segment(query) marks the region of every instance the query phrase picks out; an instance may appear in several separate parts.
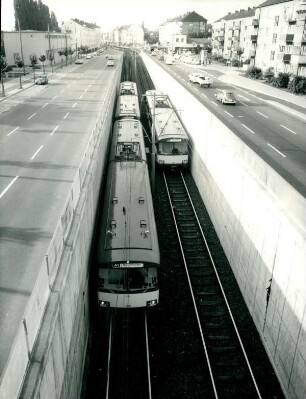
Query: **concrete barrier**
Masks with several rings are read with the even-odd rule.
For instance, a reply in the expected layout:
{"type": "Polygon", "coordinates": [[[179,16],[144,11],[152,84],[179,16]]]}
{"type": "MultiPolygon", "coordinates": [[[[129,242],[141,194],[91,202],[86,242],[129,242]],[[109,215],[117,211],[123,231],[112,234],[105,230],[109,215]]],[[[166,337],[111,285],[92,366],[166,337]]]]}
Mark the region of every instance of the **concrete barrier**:
{"type": "Polygon", "coordinates": [[[155,87],[168,93],[173,103],[178,110],[191,138],[192,157],[191,162],[191,171],[205,204],[250,312],[287,397],[291,399],[304,399],[306,395],[306,261],[306,200],[296,190],[244,143],[226,126],[207,109],[191,94],[146,54],[141,54],[153,80],[155,87]]]}

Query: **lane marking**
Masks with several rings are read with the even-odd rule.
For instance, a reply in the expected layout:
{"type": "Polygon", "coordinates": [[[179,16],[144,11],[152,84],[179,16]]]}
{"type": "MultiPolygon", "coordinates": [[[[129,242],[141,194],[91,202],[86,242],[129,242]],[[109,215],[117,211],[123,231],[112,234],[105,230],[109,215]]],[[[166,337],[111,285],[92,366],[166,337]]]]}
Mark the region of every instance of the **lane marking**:
{"type": "Polygon", "coordinates": [[[215,101],[211,100],[210,99],[211,103],[212,103],[216,106],[218,107],[219,106],[215,101]]]}
{"type": "Polygon", "coordinates": [[[39,148],[31,158],[31,160],[33,160],[43,147],[43,146],[42,144],[39,148]]]}
{"type": "Polygon", "coordinates": [[[80,100],[83,96],[83,93],[79,98],[80,100]]]}
{"type": "Polygon", "coordinates": [[[255,132],[253,131],[245,125],[243,123],[242,126],[243,126],[252,133],[255,134],[255,132]]]}
{"type": "Polygon", "coordinates": [[[256,111],[257,113],[268,119],[269,117],[258,111],[256,111]]]}
{"type": "Polygon", "coordinates": [[[20,176],[16,176],[9,184],[2,192],[0,195],[0,200],[4,195],[14,183],[18,178],[20,176]]]}
{"type": "Polygon", "coordinates": [[[72,107],[73,108],[77,105],[77,101],[72,107]]]}
{"type": "Polygon", "coordinates": [[[266,144],[278,153],[285,158],[286,158],[286,155],[285,155],[278,150],[273,146],[270,144],[268,143],[266,144]]]}
{"type": "Polygon", "coordinates": [[[233,118],[233,115],[226,111],[224,111],[225,113],[229,115],[229,116],[233,118]]]}
{"type": "Polygon", "coordinates": [[[240,97],[244,99],[246,101],[250,101],[250,100],[243,96],[238,94],[238,97],[240,97]]]}
{"type": "Polygon", "coordinates": [[[283,125],[280,125],[280,126],[294,134],[298,134],[297,133],[283,125]]]}
{"type": "Polygon", "coordinates": [[[49,103],[47,103],[41,108],[45,108],[49,103]]]}
{"type": "Polygon", "coordinates": [[[69,111],[64,117],[63,119],[67,119],[65,118],[69,115],[69,111]]]}
{"type": "Polygon", "coordinates": [[[248,107],[248,105],[241,101],[240,102],[240,103],[247,107],[248,107]]]}
{"type": "Polygon", "coordinates": [[[206,97],[208,96],[203,93],[201,93],[202,96],[206,98],[208,98],[206,97]]]}
{"type": "Polygon", "coordinates": [[[61,90],[60,94],[61,94],[66,90],[64,89],[62,90],[61,90]]]}
{"type": "Polygon", "coordinates": [[[50,135],[52,136],[55,131],[59,128],[59,125],[55,127],[55,128],[50,135]]]}
{"type": "Polygon", "coordinates": [[[52,98],[55,99],[59,96],[57,95],[52,98]]]}
{"type": "Polygon", "coordinates": [[[37,114],[35,113],[31,115],[28,119],[29,120],[37,114]]]}
{"type": "Polygon", "coordinates": [[[19,127],[17,127],[9,133],[6,135],[9,136],[16,131],[19,127]]]}

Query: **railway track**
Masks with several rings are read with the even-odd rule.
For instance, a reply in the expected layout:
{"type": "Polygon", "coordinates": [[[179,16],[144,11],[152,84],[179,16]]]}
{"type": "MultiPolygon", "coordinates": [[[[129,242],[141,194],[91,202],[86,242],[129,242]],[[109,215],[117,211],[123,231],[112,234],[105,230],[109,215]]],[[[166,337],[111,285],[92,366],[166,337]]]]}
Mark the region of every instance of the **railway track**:
{"type": "Polygon", "coordinates": [[[106,391],[105,398],[108,399],[116,398],[127,399],[133,398],[146,399],[151,399],[151,380],[150,375],[149,352],[147,318],[146,309],[134,309],[131,311],[115,310],[111,312],[109,330],[106,391]]]}
{"type": "Polygon", "coordinates": [[[164,180],[179,241],[180,248],[187,277],[202,345],[203,355],[205,354],[210,383],[206,380],[206,391],[210,385],[210,392],[206,392],[207,397],[218,398],[262,398],[245,350],[219,277],[204,234],[200,224],[184,179],[182,174],[163,174],[164,180]]]}

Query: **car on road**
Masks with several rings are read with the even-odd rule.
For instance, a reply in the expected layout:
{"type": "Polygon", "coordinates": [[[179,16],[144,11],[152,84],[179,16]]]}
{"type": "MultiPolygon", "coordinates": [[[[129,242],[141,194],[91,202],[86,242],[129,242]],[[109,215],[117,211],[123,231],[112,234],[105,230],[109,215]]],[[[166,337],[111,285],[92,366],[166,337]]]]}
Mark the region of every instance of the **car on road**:
{"type": "Polygon", "coordinates": [[[40,85],[44,85],[48,84],[48,80],[47,75],[42,75],[38,77],[35,83],[35,84],[40,85]]]}
{"type": "Polygon", "coordinates": [[[226,90],[222,90],[216,94],[216,99],[222,103],[223,104],[231,104],[235,105],[237,101],[235,96],[233,93],[233,92],[226,90]]]}
{"type": "Polygon", "coordinates": [[[212,78],[201,73],[191,73],[189,76],[189,80],[194,83],[197,83],[201,86],[199,87],[205,86],[210,87],[213,82],[212,78]]]}
{"type": "Polygon", "coordinates": [[[85,58],[87,59],[91,59],[92,57],[92,55],[88,54],[88,56],[87,54],[85,58]]]}
{"type": "Polygon", "coordinates": [[[108,58],[107,65],[108,66],[114,66],[114,60],[112,58],[108,58]]]}
{"type": "Polygon", "coordinates": [[[76,59],[75,62],[75,64],[83,64],[84,63],[83,59],[76,59]]]}

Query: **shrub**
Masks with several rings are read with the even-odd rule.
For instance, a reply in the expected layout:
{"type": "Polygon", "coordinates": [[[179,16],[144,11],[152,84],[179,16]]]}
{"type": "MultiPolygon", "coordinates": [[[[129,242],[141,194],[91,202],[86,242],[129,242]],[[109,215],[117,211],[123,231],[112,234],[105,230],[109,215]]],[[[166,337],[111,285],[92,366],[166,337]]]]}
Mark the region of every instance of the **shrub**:
{"type": "Polygon", "coordinates": [[[249,78],[261,79],[262,77],[262,70],[260,68],[253,66],[250,66],[246,72],[246,76],[251,77],[249,78]]]}
{"type": "Polygon", "coordinates": [[[293,92],[294,93],[306,93],[306,77],[302,76],[293,76],[290,80],[288,87],[289,91],[293,92]]]}
{"type": "Polygon", "coordinates": [[[277,77],[274,77],[271,83],[272,83],[273,86],[280,88],[287,88],[289,83],[290,78],[290,74],[288,73],[282,73],[280,72],[277,77]]]}
{"type": "Polygon", "coordinates": [[[264,80],[268,83],[272,83],[275,77],[274,72],[273,72],[269,70],[267,71],[263,74],[263,76],[264,80]]]}
{"type": "Polygon", "coordinates": [[[231,61],[233,62],[231,63],[233,67],[237,67],[240,66],[239,60],[235,59],[231,61]]]}

